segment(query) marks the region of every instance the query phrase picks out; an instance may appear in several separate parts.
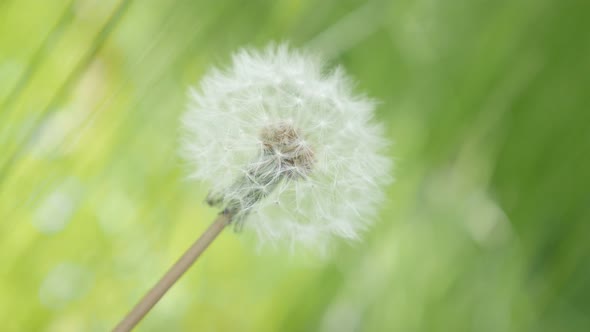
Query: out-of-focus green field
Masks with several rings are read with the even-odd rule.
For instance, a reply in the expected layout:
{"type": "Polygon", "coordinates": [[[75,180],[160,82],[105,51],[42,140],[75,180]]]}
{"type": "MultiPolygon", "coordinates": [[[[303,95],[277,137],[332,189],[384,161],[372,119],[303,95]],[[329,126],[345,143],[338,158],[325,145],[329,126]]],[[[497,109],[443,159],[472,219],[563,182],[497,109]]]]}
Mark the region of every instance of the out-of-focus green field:
{"type": "Polygon", "coordinates": [[[138,327],[144,331],[590,331],[590,3],[586,1],[513,1],[471,0],[328,1],[0,0],[0,331],[108,331],[212,220],[217,212],[202,204],[208,188],[203,184],[186,181],[187,167],[178,156],[179,119],[186,102],[186,91],[211,65],[227,65],[231,52],[242,46],[263,46],[273,40],[318,50],[358,79],[358,89],[381,101],[378,114],[393,141],[396,183],[390,187],[377,224],[361,243],[336,245],[328,259],[257,248],[253,236],[226,231],[138,327]]]}

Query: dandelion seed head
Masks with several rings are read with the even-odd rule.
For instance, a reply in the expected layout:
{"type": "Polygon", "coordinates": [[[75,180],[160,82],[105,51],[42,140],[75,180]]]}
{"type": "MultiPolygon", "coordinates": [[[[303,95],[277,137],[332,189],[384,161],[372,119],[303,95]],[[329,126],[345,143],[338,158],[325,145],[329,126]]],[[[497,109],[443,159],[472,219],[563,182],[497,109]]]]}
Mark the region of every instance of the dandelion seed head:
{"type": "Polygon", "coordinates": [[[237,228],[255,232],[265,242],[324,249],[333,237],[356,239],[370,224],[383,197],[383,187],[390,179],[391,161],[383,154],[387,146],[382,127],[373,120],[374,102],[361,95],[353,93],[351,82],[340,68],[328,71],[318,57],[293,50],[285,45],[272,45],[261,51],[245,49],[234,54],[231,66],[226,70],[213,69],[203,78],[199,87],[191,90],[188,109],[183,118],[184,136],[182,149],[184,157],[191,163],[191,177],[209,183],[211,188],[207,203],[232,211],[237,228]]]}

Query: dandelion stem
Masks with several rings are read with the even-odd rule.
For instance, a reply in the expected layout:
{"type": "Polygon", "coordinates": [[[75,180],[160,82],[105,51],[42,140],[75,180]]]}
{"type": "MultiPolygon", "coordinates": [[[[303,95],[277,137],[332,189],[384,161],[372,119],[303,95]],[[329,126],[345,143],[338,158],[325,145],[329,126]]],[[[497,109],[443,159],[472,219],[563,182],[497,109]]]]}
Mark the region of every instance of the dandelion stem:
{"type": "Polygon", "coordinates": [[[155,285],[139,302],[113,330],[115,332],[131,331],[139,322],[155,305],[163,296],[178,280],[192,265],[211,243],[232,220],[233,214],[225,209],[209,227],[155,285]]]}

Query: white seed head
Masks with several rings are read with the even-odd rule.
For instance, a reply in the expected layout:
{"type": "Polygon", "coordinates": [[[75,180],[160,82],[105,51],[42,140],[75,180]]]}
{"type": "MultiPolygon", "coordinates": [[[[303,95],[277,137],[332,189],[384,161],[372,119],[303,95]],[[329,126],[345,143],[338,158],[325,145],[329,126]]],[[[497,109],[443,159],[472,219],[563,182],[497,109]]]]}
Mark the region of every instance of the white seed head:
{"type": "Polygon", "coordinates": [[[291,246],[298,244],[323,249],[332,237],[355,239],[366,228],[377,211],[375,205],[383,199],[383,185],[389,181],[391,161],[382,154],[387,145],[380,126],[373,122],[374,103],[362,96],[353,94],[350,81],[340,68],[327,72],[318,58],[280,46],[268,46],[266,51],[242,50],[233,55],[233,65],[227,70],[212,69],[202,80],[199,89],[191,90],[189,107],[183,119],[184,132],[183,154],[193,167],[191,177],[211,183],[212,189],[206,201],[211,205],[218,206],[235,214],[233,221],[237,228],[255,231],[262,240],[287,242],[291,246]]]}

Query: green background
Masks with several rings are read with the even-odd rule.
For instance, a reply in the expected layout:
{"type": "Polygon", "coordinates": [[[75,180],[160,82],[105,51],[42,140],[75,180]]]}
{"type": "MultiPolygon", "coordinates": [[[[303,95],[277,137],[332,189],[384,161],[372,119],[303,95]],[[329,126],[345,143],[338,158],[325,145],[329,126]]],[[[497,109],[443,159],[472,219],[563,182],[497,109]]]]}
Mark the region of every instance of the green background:
{"type": "Polygon", "coordinates": [[[341,64],[358,81],[357,89],[381,101],[377,118],[384,123],[393,142],[396,183],[390,187],[375,227],[357,244],[338,243],[327,258],[258,248],[253,236],[226,231],[141,324],[141,331],[590,331],[590,2],[582,1],[403,0],[366,2],[333,0],[316,1],[0,0],[0,331],[108,331],[212,220],[217,212],[203,205],[207,187],[186,180],[187,167],[178,156],[179,118],[185,107],[187,87],[197,82],[207,68],[226,65],[232,52],[244,45],[261,47],[274,40],[320,51],[334,63],[341,64]]]}

